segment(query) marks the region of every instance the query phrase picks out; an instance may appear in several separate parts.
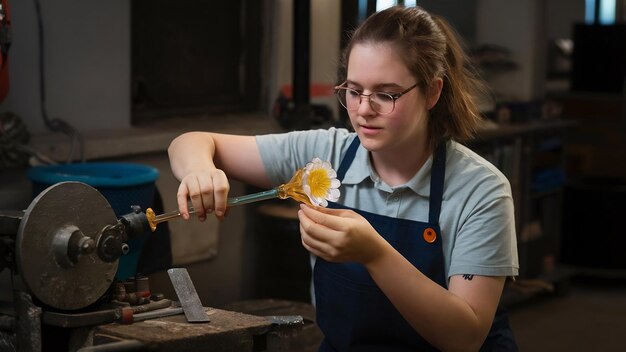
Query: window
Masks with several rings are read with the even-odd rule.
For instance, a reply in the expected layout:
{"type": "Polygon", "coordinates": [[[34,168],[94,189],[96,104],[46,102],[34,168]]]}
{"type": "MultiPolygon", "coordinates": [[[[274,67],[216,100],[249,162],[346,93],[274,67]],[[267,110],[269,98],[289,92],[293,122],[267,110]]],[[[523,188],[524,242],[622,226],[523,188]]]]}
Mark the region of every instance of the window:
{"type": "Polygon", "coordinates": [[[378,12],[383,10],[392,6],[399,5],[397,4],[403,5],[407,7],[412,7],[416,6],[417,1],[415,0],[404,0],[406,1],[398,0],[377,0],[376,3],[376,11],[378,12]]]}
{"type": "Polygon", "coordinates": [[[141,124],[156,118],[165,118],[175,116],[225,113],[233,112],[258,111],[261,107],[261,83],[262,1],[208,1],[186,0],[171,1],[165,0],[133,0],[131,7],[131,42],[132,124],[141,124]]]}
{"type": "Polygon", "coordinates": [[[585,22],[588,24],[598,24],[607,25],[615,23],[616,11],[616,0],[585,0],[585,22]]]}

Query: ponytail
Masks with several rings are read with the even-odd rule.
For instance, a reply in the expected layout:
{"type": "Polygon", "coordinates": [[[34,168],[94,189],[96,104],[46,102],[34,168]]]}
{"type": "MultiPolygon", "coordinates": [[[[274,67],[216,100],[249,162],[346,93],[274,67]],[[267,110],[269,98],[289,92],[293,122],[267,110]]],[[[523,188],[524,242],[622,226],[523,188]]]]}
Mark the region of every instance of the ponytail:
{"type": "Polygon", "coordinates": [[[488,86],[481,78],[466,54],[458,35],[445,19],[435,15],[431,15],[434,22],[444,35],[446,39],[446,46],[444,66],[443,85],[441,96],[438,102],[431,111],[431,117],[429,125],[434,135],[444,139],[452,138],[458,141],[466,141],[472,138],[482,117],[478,107],[478,101],[482,99],[490,99],[488,86]],[[436,120],[443,120],[448,123],[440,123],[436,120]]]}

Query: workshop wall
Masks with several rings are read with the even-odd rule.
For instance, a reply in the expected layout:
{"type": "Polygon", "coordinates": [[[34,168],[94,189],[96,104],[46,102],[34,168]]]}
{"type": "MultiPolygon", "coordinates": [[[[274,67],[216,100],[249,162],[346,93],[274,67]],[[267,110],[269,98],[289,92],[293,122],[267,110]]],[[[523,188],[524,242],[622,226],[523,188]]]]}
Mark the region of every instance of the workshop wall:
{"type": "MultiPolygon", "coordinates": [[[[49,117],[62,118],[80,131],[129,127],[131,110],[131,80],[130,0],[110,0],[105,7],[100,1],[92,0],[77,1],[67,0],[44,1],[38,0],[41,6],[41,18],[44,35],[45,80],[46,106],[49,117]]],[[[36,7],[34,1],[12,1],[12,42],[9,67],[11,84],[8,97],[0,107],[0,111],[13,111],[25,121],[31,133],[44,133],[46,129],[41,113],[39,75],[39,41],[36,7]]],[[[311,82],[326,84],[334,83],[339,52],[339,2],[332,0],[317,0],[312,2],[311,61],[311,82]]],[[[269,111],[281,87],[291,83],[292,59],[292,19],[293,6],[291,0],[268,0],[265,5],[271,8],[271,35],[275,38],[266,46],[270,69],[264,78],[270,92],[266,105],[269,111]]]]}
{"type": "MultiPolygon", "coordinates": [[[[102,1],[90,0],[79,1],[67,0],[38,0],[41,6],[41,17],[44,35],[45,80],[46,106],[50,118],[62,118],[81,131],[97,129],[126,128],[130,127],[130,16],[128,0],[112,0],[103,5],[102,1]]],[[[0,106],[0,111],[12,111],[23,119],[32,134],[46,131],[41,112],[39,74],[39,40],[35,1],[11,1],[12,29],[12,42],[9,54],[9,73],[10,87],[8,97],[0,106]]]]}

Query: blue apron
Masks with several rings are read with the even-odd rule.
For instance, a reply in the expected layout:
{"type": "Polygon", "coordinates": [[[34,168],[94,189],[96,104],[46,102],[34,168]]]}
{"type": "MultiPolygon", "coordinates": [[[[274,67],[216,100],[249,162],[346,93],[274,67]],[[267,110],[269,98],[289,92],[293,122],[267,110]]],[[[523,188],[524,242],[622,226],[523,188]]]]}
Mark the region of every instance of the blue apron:
{"type": "MultiPolygon", "coordinates": [[[[436,351],[436,349],[421,337],[400,314],[372,279],[365,267],[358,263],[332,263],[317,257],[314,269],[314,281],[317,317],[317,323],[325,335],[319,351],[436,351]]],[[[435,152],[431,175],[429,210],[429,219],[427,223],[410,220],[394,218],[354,209],[358,213],[367,219],[370,223],[385,239],[420,271],[442,287],[447,287],[440,229],[438,223],[441,208],[445,171],[445,143],[441,143],[435,152]]],[[[505,312],[498,308],[491,331],[481,351],[517,351],[505,312]]],[[[338,169],[338,179],[342,181],[353,160],[360,143],[357,136],[350,146],[338,169]]],[[[352,209],[335,203],[330,203],[328,207],[352,209]]]]}

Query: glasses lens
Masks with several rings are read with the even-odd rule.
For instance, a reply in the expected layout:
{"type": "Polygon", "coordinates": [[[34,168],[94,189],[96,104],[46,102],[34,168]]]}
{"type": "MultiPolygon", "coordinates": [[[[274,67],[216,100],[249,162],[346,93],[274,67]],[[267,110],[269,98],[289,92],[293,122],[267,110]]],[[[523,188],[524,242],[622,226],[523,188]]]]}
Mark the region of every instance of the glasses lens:
{"type": "MultiPolygon", "coordinates": [[[[380,114],[389,114],[394,110],[395,100],[392,96],[386,93],[376,92],[365,99],[369,100],[370,107],[376,112],[380,114]]],[[[336,90],[337,98],[343,107],[350,111],[357,111],[362,100],[361,95],[358,91],[348,88],[340,88],[336,90]]]]}
{"type": "Polygon", "coordinates": [[[357,110],[359,106],[360,100],[360,95],[357,91],[347,88],[340,88],[342,89],[337,89],[336,94],[341,105],[348,110],[357,110]]]}
{"type": "Polygon", "coordinates": [[[372,94],[370,98],[370,104],[373,110],[381,114],[388,114],[392,112],[394,108],[394,98],[390,95],[386,93],[377,92],[372,94]]]}

